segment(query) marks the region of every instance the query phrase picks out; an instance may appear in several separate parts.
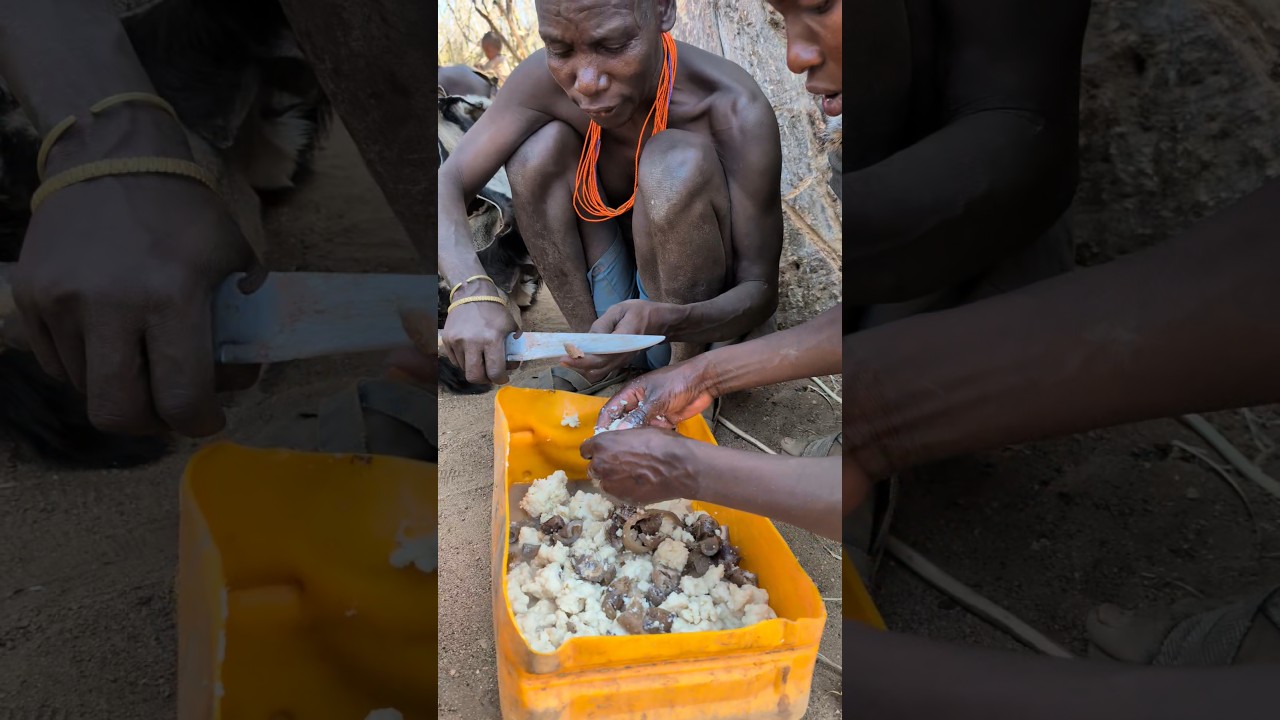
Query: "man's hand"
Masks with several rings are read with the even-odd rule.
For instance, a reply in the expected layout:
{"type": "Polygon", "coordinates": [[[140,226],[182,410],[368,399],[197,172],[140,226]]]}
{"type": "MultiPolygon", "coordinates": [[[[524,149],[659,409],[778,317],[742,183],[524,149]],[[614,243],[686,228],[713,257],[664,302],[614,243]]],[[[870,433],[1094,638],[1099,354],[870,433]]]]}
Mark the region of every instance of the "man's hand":
{"type": "Polygon", "coordinates": [[[596,428],[608,428],[614,421],[621,420],[616,430],[650,426],[672,429],[681,422],[702,412],[711,405],[714,398],[705,365],[695,359],[648,373],[628,383],[607,402],[597,418],[596,428]]]}
{"type": "Polygon", "coordinates": [[[701,491],[699,484],[702,451],[712,446],[680,436],[671,431],[649,428],[602,433],[594,436],[582,444],[580,452],[589,461],[588,475],[606,493],[635,504],[649,504],[674,499],[697,499],[701,491]]]}
{"type": "MultiPolygon", "coordinates": [[[[505,337],[518,329],[515,321],[505,305],[486,301],[461,305],[448,314],[444,328],[440,332],[447,357],[463,372],[470,383],[504,385],[509,381],[506,354],[505,337]]],[[[487,288],[470,294],[491,294],[491,288],[487,288]]]]}
{"type": "MultiPolygon", "coordinates": [[[[213,289],[231,273],[255,266],[252,251],[217,195],[190,179],[167,176],[107,177],[73,185],[51,195],[32,218],[12,284],[30,347],[50,375],[69,381],[87,395],[89,420],[99,429],[124,433],[178,432],[196,438],[221,431],[226,421],[216,394],[211,304],[213,289]]],[[[250,385],[257,378],[255,372],[243,375],[250,385]]]]}
{"type": "MultiPolygon", "coordinates": [[[[666,335],[680,306],[643,300],[627,300],[612,306],[589,329],[590,333],[666,335]]],[[[637,353],[603,355],[587,355],[581,358],[562,357],[560,363],[575,370],[593,382],[604,378],[628,363],[637,353]]]]}
{"type": "Polygon", "coordinates": [[[403,350],[393,353],[389,360],[392,377],[402,379],[434,389],[437,385],[438,373],[438,350],[433,340],[435,325],[428,325],[429,319],[425,312],[404,312],[401,316],[401,320],[407,334],[415,345],[415,349],[403,350]]]}

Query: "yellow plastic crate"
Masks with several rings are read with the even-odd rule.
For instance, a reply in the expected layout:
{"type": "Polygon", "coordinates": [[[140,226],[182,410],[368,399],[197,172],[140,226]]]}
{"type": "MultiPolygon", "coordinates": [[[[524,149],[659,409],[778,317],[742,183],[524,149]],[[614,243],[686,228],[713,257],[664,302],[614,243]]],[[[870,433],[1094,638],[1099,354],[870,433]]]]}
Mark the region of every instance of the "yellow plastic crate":
{"type": "MultiPolygon", "coordinates": [[[[500,696],[504,717],[514,720],[592,719],[709,720],[802,717],[807,709],[815,661],[827,614],[821,596],[769,519],[709,504],[693,504],[730,526],[732,541],[742,549],[744,567],[756,573],[779,617],[746,628],[724,631],[637,636],[572,638],[551,654],[534,653],[520,633],[506,595],[510,488],[564,469],[571,480],[585,478],[586,466],[578,447],[589,436],[604,399],[565,392],[504,388],[496,396],[492,553],[492,589],[500,696]],[[567,411],[579,414],[580,428],[563,427],[560,422],[567,411]]],[[[700,415],[680,425],[679,432],[702,442],[716,442],[700,415]]]]}
{"type": "Polygon", "coordinates": [[[437,532],[437,478],[435,465],[384,457],[346,456],[252,449],[220,443],[195,454],[181,482],[178,600],[179,658],[178,716],[184,720],[362,720],[374,708],[396,708],[409,720],[436,717],[437,574],[390,565],[400,531],[413,538],[437,532]]]}

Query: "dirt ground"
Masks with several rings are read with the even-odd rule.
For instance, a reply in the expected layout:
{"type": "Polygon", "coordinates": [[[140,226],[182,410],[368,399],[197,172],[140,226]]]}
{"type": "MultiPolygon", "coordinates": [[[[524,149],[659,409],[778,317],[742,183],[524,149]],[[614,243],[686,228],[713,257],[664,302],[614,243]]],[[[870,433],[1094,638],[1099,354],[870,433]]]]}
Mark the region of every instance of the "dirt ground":
{"type": "MultiPolygon", "coordinates": [[[[489,580],[490,503],[493,479],[493,393],[475,396],[443,395],[439,401],[441,562],[440,641],[438,680],[440,718],[465,719],[500,718],[489,580]]],[[[780,439],[790,433],[803,438],[835,431],[840,410],[801,383],[791,383],[726,399],[721,415],[738,427],[777,450],[780,439]]],[[[830,599],[821,652],[833,662],[840,664],[840,617],[841,567],[837,544],[795,528],[779,525],[780,531],[823,597],[830,599]]],[[[823,720],[840,716],[840,674],[820,664],[816,670],[807,717],[823,720]]],[[[550,293],[541,293],[535,305],[524,315],[523,329],[545,331],[569,330],[550,293]]],[[[525,385],[530,375],[551,365],[553,360],[527,364],[512,376],[513,385],[525,385]]],[[[722,427],[716,433],[718,444],[760,452],[722,427]]]]}
{"type": "MultiPolygon", "coordinates": [[[[1208,450],[1203,439],[1176,419],[1149,422],[1017,447],[928,467],[907,483],[893,533],[959,580],[1001,605],[1075,654],[1087,653],[1084,619],[1089,609],[1104,602],[1129,607],[1162,605],[1188,597],[1228,598],[1280,581],[1280,501],[1247,479],[1235,477],[1255,516],[1226,481],[1199,460],[1172,445],[1172,440],[1208,450]]],[[[896,563],[886,562],[876,597],[890,627],[943,640],[1027,651],[1006,635],[989,627],[896,563]]],[[[1247,458],[1261,452],[1241,411],[1206,415],[1247,458]]],[[[1280,440],[1280,408],[1255,408],[1264,444],[1280,440]]],[[[1272,456],[1260,465],[1273,477],[1280,476],[1280,458],[1272,456]]]]}
{"type": "MultiPolygon", "coordinates": [[[[1173,439],[1204,447],[1199,437],[1169,419],[1014,448],[932,467],[906,485],[895,534],[954,575],[1078,653],[1084,651],[1083,616],[1097,602],[1136,604],[1173,600],[1191,593],[1230,595],[1280,578],[1280,502],[1241,479],[1256,516],[1259,541],[1243,505],[1223,479],[1169,445],[1173,439]]],[[[20,720],[163,720],[174,716],[176,638],[173,583],[176,568],[177,482],[195,443],[178,442],[174,454],[155,465],[131,471],[67,472],[42,465],[0,443],[0,718],[20,720]]],[[[497,717],[486,561],[490,481],[492,396],[441,398],[441,522],[454,530],[443,533],[440,662],[441,718],[497,717]]],[[[269,218],[271,266],[281,269],[416,271],[412,251],[346,139],[340,132],[320,156],[317,177],[269,218]]],[[[258,389],[230,401],[233,439],[251,438],[264,424],[307,408],[351,378],[378,372],[380,357],[288,363],[271,369],[258,389]]],[[[885,563],[876,599],[892,628],[951,641],[1022,650],[892,562],[885,563]]],[[[827,431],[836,411],[799,383],[756,391],[725,403],[724,416],[775,448],[783,435],[827,431]]],[[[781,529],[825,597],[839,596],[839,564],[812,535],[781,529]]],[[[818,668],[809,718],[839,717],[838,678],[818,668]]],[[[1251,435],[1238,412],[1210,416],[1248,456],[1256,451],[1251,435]]],[[[840,663],[834,601],[822,653],[840,663]]],[[[528,325],[549,328],[558,318],[547,299],[529,315],[528,325]]],[[[1280,410],[1260,409],[1269,437],[1280,441],[1280,410]]],[[[746,444],[721,430],[720,442],[739,448],[746,444]]],[[[1280,473],[1280,458],[1263,463],[1273,475],[1280,473]]]]}

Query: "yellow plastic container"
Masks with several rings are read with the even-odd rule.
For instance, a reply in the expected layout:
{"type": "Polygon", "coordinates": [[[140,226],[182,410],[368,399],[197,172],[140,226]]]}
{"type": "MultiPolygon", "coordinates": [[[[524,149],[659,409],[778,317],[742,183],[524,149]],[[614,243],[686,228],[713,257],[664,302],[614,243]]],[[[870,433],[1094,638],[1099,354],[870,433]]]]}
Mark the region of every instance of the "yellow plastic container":
{"type": "Polygon", "coordinates": [[[347,456],[250,449],[222,443],[202,450],[191,459],[181,483],[178,619],[179,637],[179,718],[185,720],[362,720],[375,708],[396,708],[409,720],[425,720],[436,716],[437,573],[392,566],[390,557],[402,540],[437,533],[437,477],[435,465],[384,457],[347,456]]]}
{"type": "MultiPolygon", "coordinates": [[[[604,399],[564,392],[505,388],[497,392],[495,419],[495,482],[493,498],[492,587],[501,706],[505,718],[524,720],[596,719],[703,720],[801,718],[807,709],[815,661],[827,614],[821,596],[769,519],[713,505],[693,503],[731,527],[731,539],[742,549],[744,567],[756,573],[779,618],[737,630],[638,636],[572,638],[551,654],[534,653],[518,630],[506,593],[510,488],[564,469],[571,479],[585,478],[586,466],[578,447],[589,436],[604,399]],[[580,428],[562,427],[563,415],[577,412],[580,428]]],[[[684,435],[710,444],[716,442],[700,415],[677,428],[684,435]]]]}
{"type": "Polygon", "coordinates": [[[865,585],[855,567],[850,560],[847,553],[842,551],[842,618],[849,620],[855,620],[879,630],[885,630],[886,626],[865,585]]]}

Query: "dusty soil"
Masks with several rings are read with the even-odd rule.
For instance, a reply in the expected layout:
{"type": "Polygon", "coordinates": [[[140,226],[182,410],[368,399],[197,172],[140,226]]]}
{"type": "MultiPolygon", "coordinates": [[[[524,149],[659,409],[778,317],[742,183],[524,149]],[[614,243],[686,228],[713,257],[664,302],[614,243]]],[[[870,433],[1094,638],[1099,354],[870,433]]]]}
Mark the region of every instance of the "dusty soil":
{"type": "MultiPolygon", "coordinates": [[[[893,532],[955,577],[1001,605],[1076,654],[1088,651],[1083,621],[1090,607],[1108,602],[1130,607],[1161,605],[1192,596],[1229,597],[1280,581],[1280,501],[1247,479],[1236,477],[1255,514],[1257,526],[1231,485],[1197,459],[1170,444],[1175,440],[1207,450],[1207,443],[1183,424],[1171,418],[1008,449],[929,467],[903,486],[904,496],[893,532]]],[[[1019,644],[975,618],[896,563],[888,562],[882,572],[877,600],[890,627],[945,640],[1024,650],[1019,644]]],[[[1238,411],[1206,416],[1249,458],[1260,453],[1246,422],[1238,411]]],[[[1280,440],[1280,409],[1256,408],[1264,438],[1280,440]]],[[[1261,465],[1273,477],[1280,475],[1280,458],[1272,457],[1261,465]]]]}
{"type": "MultiPolygon", "coordinates": [[[[476,396],[443,395],[440,399],[440,564],[441,582],[438,681],[440,717],[473,720],[500,718],[490,591],[489,539],[493,468],[493,393],[476,396]]],[[[814,392],[805,392],[803,383],[792,383],[731,397],[725,401],[721,416],[777,450],[780,439],[790,432],[803,438],[835,431],[840,411],[814,392]]],[[[828,620],[822,643],[822,654],[838,665],[841,653],[839,618],[841,567],[836,544],[794,527],[778,526],[799,561],[828,602],[828,620]]],[[[838,672],[818,665],[807,717],[821,719],[840,717],[838,672]]],[[[544,291],[523,319],[525,330],[569,330],[549,293],[544,291]]],[[[514,386],[526,384],[530,375],[551,365],[552,361],[527,364],[512,376],[514,386]]],[[[721,445],[760,452],[722,427],[715,435],[721,445]]]]}
{"type": "MultiPolygon", "coordinates": [[[[176,630],[174,621],[178,484],[185,462],[199,444],[180,440],[169,457],[151,466],[127,471],[67,472],[35,462],[0,443],[0,718],[56,720],[162,720],[175,717],[176,630]]],[[[318,160],[317,173],[287,204],[268,212],[269,266],[282,270],[418,272],[415,254],[340,127],[318,160]]],[[[249,442],[268,423],[314,409],[317,401],[356,378],[380,373],[381,356],[286,363],[270,368],[257,389],[229,400],[230,438],[249,442]]]]}

